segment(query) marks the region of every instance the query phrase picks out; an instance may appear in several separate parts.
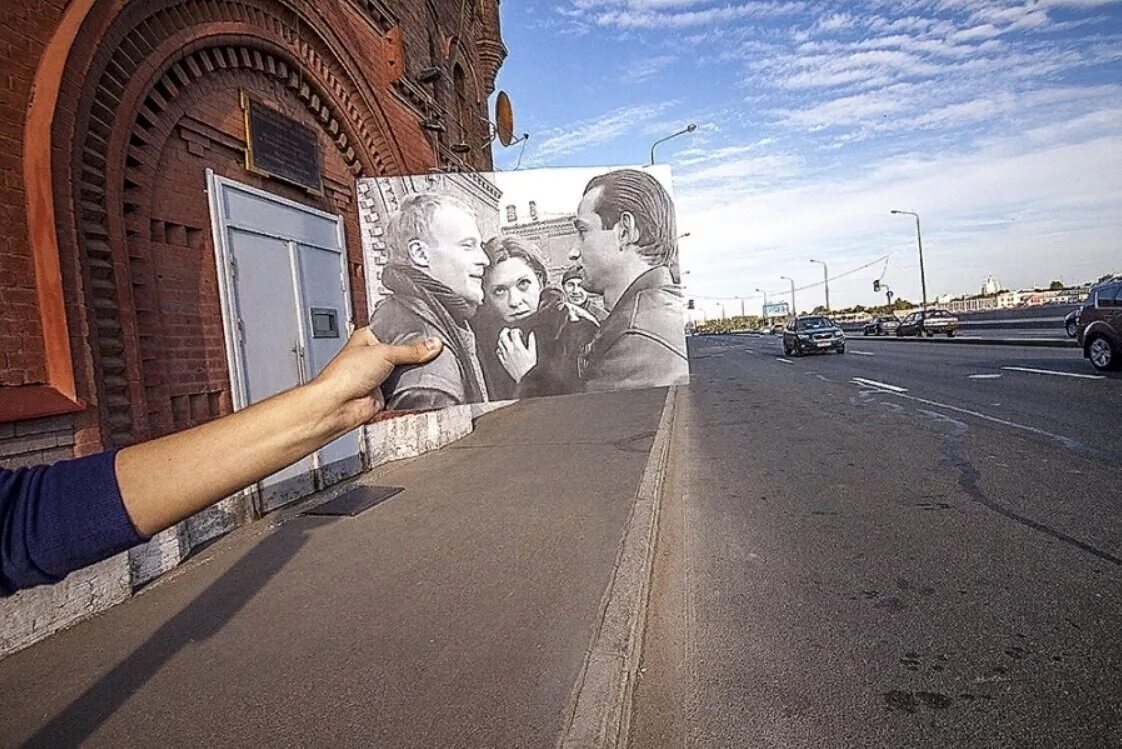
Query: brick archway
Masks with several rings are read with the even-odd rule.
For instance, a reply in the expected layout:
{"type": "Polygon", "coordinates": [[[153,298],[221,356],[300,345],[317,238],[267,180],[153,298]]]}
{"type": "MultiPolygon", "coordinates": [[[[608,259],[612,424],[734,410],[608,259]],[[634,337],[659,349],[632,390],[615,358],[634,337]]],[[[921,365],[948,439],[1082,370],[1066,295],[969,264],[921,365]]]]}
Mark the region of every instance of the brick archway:
{"type": "MultiPolygon", "coordinates": [[[[271,182],[268,187],[341,214],[350,202],[348,183],[359,175],[402,173],[403,159],[376,97],[356,71],[344,43],[318,24],[311,3],[256,0],[222,3],[166,0],[129,4],[115,16],[92,19],[83,41],[90,54],[86,65],[73,55],[68,68],[86,69],[85,77],[66,76],[79,103],[72,122],[55,124],[55,176],[73,192],[56,196],[60,255],[71,309],[85,314],[85,326],[70,324],[80,392],[99,407],[86,415],[78,436],[79,449],[118,446],[204,420],[228,410],[228,396],[215,380],[215,355],[225,371],[224,354],[213,346],[214,327],[204,317],[165,303],[170,296],[195,294],[200,310],[210,303],[218,315],[217,297],[207,298],[205,268],[214,273],[209,223],[197,220],[201,194],[176,209],[195,213],[194,221],[178,220],[160,206],[161,185],[172,179],[169,152],[210,148],[212,165],[232,177],[243,145],[219,117],[191,116],[192,109],[242,90],[252,90],[319,131],[326,164],[337,173],[321,201],[271,182]],[[176,289],[174,278],[160,285],[168,254],[181,252],[200,267],[195,289],[176,289]],[[198,392],[178,393],[169,379],[169,359],[180,356],[187,367],[202,368],[209,383],[198,392]],[[196,123],[195,132],[184,136],[184,117],[196,123]],[[189,351],[193,341],[202,351],[189,351]]],[[[357,226],[347,228],[356,249],[351,258],[361,272],[357,226]]],[[[363,305],[363,294],[355,293],[356,305],[363,305]]]]}

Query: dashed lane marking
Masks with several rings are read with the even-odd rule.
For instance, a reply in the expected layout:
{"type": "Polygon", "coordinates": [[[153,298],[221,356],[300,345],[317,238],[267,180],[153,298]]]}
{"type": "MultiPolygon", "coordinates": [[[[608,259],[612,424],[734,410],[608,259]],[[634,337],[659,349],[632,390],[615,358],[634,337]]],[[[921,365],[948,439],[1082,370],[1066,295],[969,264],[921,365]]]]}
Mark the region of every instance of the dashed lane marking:
{"type": "Polygon", "coordinates": [[[907,388],[902,387],[864,378],[855,377],[851,380],[858,384],[897,393],[903,393],[908,392],[907,388]]]}
{"type": "Polygon", "coordinates": [[[783,358],[777,357],[776,360],[783,363],[789,364],[793,364],[794,363],[790,360],[783,358]]]}
{"type": "Polygon", "coordinates": [[[1105,376],[1099,375],[1092,375],[1032,368],[1012,366],[1006,366],[1001,369],[1008,371],[1013,371],[1047,375],[1072,377],[1073,378],[1097,380],[1105,379],[1105,376]]]}
{"type": "Polygon", "coordinates": [[[973,374],[968,376],[969,379],[976,379],[980,380],[985,379],[998,379],[1004,376],[999,373],[994,373],[992,374],[973,374]]]}

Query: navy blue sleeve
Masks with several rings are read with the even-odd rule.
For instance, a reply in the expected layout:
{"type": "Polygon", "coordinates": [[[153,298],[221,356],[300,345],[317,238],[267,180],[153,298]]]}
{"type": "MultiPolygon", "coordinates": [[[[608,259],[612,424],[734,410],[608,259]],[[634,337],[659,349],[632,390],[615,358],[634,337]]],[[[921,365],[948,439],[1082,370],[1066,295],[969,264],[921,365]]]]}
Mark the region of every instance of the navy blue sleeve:
{"type": "Polygon", "coordinates": [[[116,450],[48,465],[14,470],[0,469],[0,596],[7,596],[20,589],[59,581],[71,572],[107,558],[146,540],[136,530],[124,507],[114,469],[116,450]]]}

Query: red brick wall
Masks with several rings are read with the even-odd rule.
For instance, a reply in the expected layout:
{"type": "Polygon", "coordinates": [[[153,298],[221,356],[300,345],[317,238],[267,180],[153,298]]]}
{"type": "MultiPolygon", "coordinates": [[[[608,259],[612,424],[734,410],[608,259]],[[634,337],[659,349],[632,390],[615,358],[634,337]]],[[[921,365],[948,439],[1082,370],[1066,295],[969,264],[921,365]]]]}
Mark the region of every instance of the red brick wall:
{"type": "MultiPolygon", "coordinates": [[[[22,168],[23,131],[29,96],[39,57],[69,4],[68,0],[28,0],[0,3],[0,172],[3,176],[0,186],[0,385],[17,385],[45,382],[46,370],[35,280],[29,249],[22,168]]],[[[453,58],[467,70],[470,97],[480,117],[486,117],[486,98],[493,85],[493,70],[490,75],[473,40],[490,24],[498,1],[485,0],[483,14],[473,9],[478,3],[458,0],[390,0],[385,3],[400,23],[393,33],[400,37],[405,59],[395,61],[392,39],[370,24],[348,0],[338,0],[330,21],[343,46],[362,63],[360,74],[375,93],[401,158],[399,168],[406,172],[424,172],[438,161],[428,134],[420,129],[416,103],[407,105],[392,91],[403,70],[410,75],[431,65],[430,36],[440,52],[448,39],[462,34],[462,43],[451,44],[453,58]]],[[[80,392],[88,401],[98,401],[91,389],[98,373],[89,369],[85,338],[81,277],[63,267],[69,321],[80,392]]],[[[422,87],[436,92],[452,138],[459,130],[450,74],[434,87],[422,87]]],[[[66,205],[58,205],[60,244],[72,240],[77,217],[66,205]]],[[[116,34],[107,41],[80,36],[72,58],[88,61],[93,48],[115,44],[116,34]]],[[[194,333],[191,342],[207,341],[195,365],[210,372],[216,354],[209,334],[194,333]]],[[[104,24],[116,11],[116,3],[96,0],[86,26],[104,24]]],[[[490,149],[482,149],[463,159],[476,168],[490,168],[490,149]]],[[[84,84],[85,67],[79,65],[65,74],[72,92],[84,84]]],[[[57,108],[62,122],[73,121],[77,102],[63,98],[57,108]]],[[[486,128],[482,120],[465,125],[473,141],[485,138],[486,128]]],[[[359,316],[366,312],[361,283],[353,283],[359,316]]],[[[357,239],[357,216],[346,215],[348,235],[357,239]]],[[[177,225],[203,228],[202,241],[209,242],[209,221],[177,225]]],[[[69,190],[69,184],[57,184],[60,170],[56,166],[56,190],[69,190]]],[[[187,249],[200,241],[197,232],[187,243],[187,249]]],[[[214,386],[210,379],[192,386],[214,386]]],[[[142,4],[142,0],[133,0],[126,9],[142,4]]],[[[342,174],[341,183],[350,183],[350,175],[342,174]]],[[[319,14],[327,13],[325,6],[316,5],[319,14]]],[[[197,186],[197,173],[190,180],[197,186]]]]}
{"type": "Polygon", "coordinates": [[[39,56],[61,17],[65,0],[44,1],[31,3],[0,2],[0,159],[0,172],[3,176],[0,186],[0,385],[20,385],[46,382],[43,341],[32,260],[29,251],[22,159],[24,117],[39,56]]]}

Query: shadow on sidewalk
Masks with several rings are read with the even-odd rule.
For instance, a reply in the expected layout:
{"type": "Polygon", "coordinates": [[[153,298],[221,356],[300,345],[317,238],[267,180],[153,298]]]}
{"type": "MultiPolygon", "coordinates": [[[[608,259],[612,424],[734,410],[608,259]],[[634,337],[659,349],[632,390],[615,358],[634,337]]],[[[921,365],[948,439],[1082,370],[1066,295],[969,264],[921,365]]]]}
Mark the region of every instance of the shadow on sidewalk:
{"type": "Polygon", "coordinates": [[[101,678],[33,735],[24,746],[31,747],[77,746],[83,743],[125,702],[142,687],[171,658],[185,646],[208,638],[219,632],[304,546],[311,530],[339,519],[301,517],[288,521],[270,533],[188,605],[158,629],[146,642],[101,678]]]}

